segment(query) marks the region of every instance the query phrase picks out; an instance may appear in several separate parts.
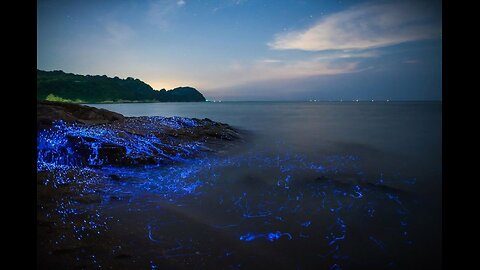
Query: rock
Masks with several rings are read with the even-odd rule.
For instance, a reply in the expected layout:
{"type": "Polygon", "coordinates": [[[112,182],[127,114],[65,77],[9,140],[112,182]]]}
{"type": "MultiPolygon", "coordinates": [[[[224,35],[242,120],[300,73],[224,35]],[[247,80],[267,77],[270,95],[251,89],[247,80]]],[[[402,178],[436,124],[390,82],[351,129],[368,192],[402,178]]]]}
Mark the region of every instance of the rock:
{"type": "Polygon", "coordinates": [[[240,136],[238,131],[229,125],[215,122],[209,119],[193,119],[178,117],[127,117],[105,110],[74,104],[40,101],[37,106],[37,114],[40,118],[37,143],[38,157],[38,164],[46,163],[60,165],[69,165],[97,167],[107,165],[125,166],[138,165],[155,165],[176,162],[195,157],[207,153],[223,150],[235,141],[240,141],[240,136]]]}
{"type": "Polygon", "coordinates": [[[85,195],[81,194],[81,196],[72,197],[71,199],[74,201],[84,204],[100,203],[102,200],[102,199],[101,195],[97,194],[87,194],[85,195]]]}
{"type": "Polygon", "coordinates": [[[121,177],[115,174],[111,174],[107,176],[111,178],[109,179],[116,180],[121,180],[121,177]]]}
{"type": "MultiPolygon", "coordinates": [[[[131,171],[148,169],[147,163],[156,168],[167,163],[181,162],[188,159],[222,152],[242,140],[239,132],[229,125],[217,123],[207,119],[192,119],[177,117],[126,117],[112,112],[79,105],[54,102],[38,102],[37,107],[38,124],[37,139],[37,231],[40,242],[39,246],[43,256],[56,254],[58,258],[69,257],[73,258],[78,254],[86,254],[77,245],[97,237],[97,233],[105,238],[103,231],[108,229],[101,224],[109,225],[110,219],[99,215],[96,204],[112,203],[123,206],[137,195],[121,190],[108,193],[104,189],[121,184],[143,184],[146,179],[123,172],[121,167],[139,165],[131,171]],[[55,239],[63,239],[60,245],[54,243],[55,239]]],[[[121,261],[127,261],[136,258],[132,252],[123,250],[114,251],[112,258],[121,261]]],[[[78,263],[79,268],[88,267],[78,263]]],[[[105,245],[109,245],[110,241],[104,241],[105,245]]]]}
{"type": "Polygon", "coordinates": [[[68,122],[75,122],[85,124],[99,124],[110,123],[116,121],[123,121],[125,117],[121,114],[109,111],[104,109],[100,109],[88,106],[64,102],[42,101],[37,101],[37,129],[42,129],[51,127],[51,126],[54,121],[62,120],[68,122]]]}

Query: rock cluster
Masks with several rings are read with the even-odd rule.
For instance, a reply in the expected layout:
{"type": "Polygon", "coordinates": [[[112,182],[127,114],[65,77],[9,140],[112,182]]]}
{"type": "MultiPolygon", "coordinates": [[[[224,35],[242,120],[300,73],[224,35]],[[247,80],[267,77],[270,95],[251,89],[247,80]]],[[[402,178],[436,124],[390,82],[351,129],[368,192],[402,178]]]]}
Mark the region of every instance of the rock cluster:
{"type": "Polygon", "coordinates": [[[123,115],[106,110],[73,104],[40,101],[37,105],[37,115],[39,123],[37,139],[38,164],[47,164],[77,166],[91,166],[114,165],[124,166],[135,165],[154,165],[183,160],[195,157],[207,152],[218,151],[229,144],[225,143],[240,140],[239,131],[226,124],[218,123],[208,119],[194,119],[178,117],[124,117],[123,115]]]}
{"type": "Polygon", "coordinates": [[[83,105],[79,105],[71,103],[47,101],[37,101],[37,129],[44,129],[52,126],[53,121],[63,120],[67,122],[76,122],[86,124],[97,124],[110,123],[116,121],[123,121],[125,117],[118,113],[83,105]]]}

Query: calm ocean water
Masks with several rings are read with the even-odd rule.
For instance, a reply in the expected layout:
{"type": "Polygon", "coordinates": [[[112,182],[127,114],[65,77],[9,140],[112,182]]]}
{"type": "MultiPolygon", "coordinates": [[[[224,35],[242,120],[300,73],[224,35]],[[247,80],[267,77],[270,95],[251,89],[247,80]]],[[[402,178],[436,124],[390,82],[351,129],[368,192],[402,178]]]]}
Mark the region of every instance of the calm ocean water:
{"type": "Polygon", "coordinates": [[[131,104],[90,104],[95,107],[103,108],[129,116],[176,116],[196,118],[206,118],[229,124],[240,129],[250,131],[256,135],[252,147],[259,147],[257,151],[268,151],[279,152],[290,151],[302,153],[313,158],[333,154],[346,154],[359,155],[373,166],[370,172],[375,174],[400,172],[404,174],[434,176],[435,181],[426,183],[428,192],[441,187],[442,132],[442,114],[440,102],[379,102],[375,103],[325,102],[227,102],[217,103],[207,102],[205,103],[153,103],[131,104]]]}
{"type": "MultiPolygon", "coordinates": [[[[331,269],[353,269],[358,267],[404,269],[440,266],[441,247],[442,125],[442,104],[438,102],[229,102],[216,103],[199,103],[95,104],[89,105],[121,113],[126,116],[177,116],[209,119],[229,124],[248,133],[248,139],[240,151],[228,155],[208,165],[208,172],[194,169],[196,177],[212,186],[193,198],[184,198],[176,207],[152,198],[152,192],[138,196],[136,202],[143,215],[130,216],[119,206],[106,211],[112,216],[119,216],[125,219],[117,229],[110,232],[135,244],[135,236],[125,236],[140,227],[138,234],[143,237],[147,228],[150,243],[168,238],[166,257],[173,266],[184,265],[187,259],[194,267],[209,268],[215,265],[222,269],[246,269],[276,267],[290,269],[309,269],[315,266],[331,269]],[[170,212],[159,215],[158,205],[170,212]],[[175,226],[158,226],[173,222],[175,226]]],[[[155,250],[139,242],[138,246],[145,249],[145,256],[155,257],[155,250]]]]}

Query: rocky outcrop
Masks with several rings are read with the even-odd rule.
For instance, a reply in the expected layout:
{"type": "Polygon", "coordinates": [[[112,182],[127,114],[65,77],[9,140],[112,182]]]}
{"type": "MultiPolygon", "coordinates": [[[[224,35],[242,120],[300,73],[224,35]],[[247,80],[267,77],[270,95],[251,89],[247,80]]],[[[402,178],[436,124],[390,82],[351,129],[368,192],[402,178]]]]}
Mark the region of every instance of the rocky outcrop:
{"type": "Polygon", "coordinates": [[[37,101],[37,129],[43,129],[51,127],[53,122],[60,120],[67,122],[75,122],[85,124],[99,124],[110,123],[116,121],[123,121],[125,117],[118,113],[83,105],[79,105],[71,103],[46,101],[37,101]]]}
{"type": "Polygon", "coordinates": [[[92,166],[115,165],[123,166],[140,165],[155,165],[181,161],[214,151],[219,151],[233,142],[240,139],[238,131],[227,124],[218,123],[208,119],[193,119],[178,117],[125,117],[119,114],[105,110],[73,104],[41,101],[37,107],[37,115],[40,121],[37,138],[37,163],[41,166],[45,164],[76,166],[92,166]]]}

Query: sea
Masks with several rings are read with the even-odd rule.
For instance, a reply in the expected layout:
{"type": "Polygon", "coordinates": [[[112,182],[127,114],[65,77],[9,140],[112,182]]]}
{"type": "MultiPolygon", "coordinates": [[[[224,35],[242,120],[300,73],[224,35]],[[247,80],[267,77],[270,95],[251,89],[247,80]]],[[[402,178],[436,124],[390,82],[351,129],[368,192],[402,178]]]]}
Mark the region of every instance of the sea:
{"type": "Polygon", "coordinates": [[[226,102],[221,102],[174,103],[86,104],[120,113],[126,116],[176,116],[201,119],[206,118],[231,125],[244,134],[242,143],[230,151],[200,160],[196,160],[170,168],[146,169],[128,173],[131,181],[122,185],[118,192],[130,196],[119,196],[116,202],[102,203],[101,212],[112,220],[106,233],[111,241],[98,248],[98,265],[122,269],[411,269],[441,268],[442,230],[442,102],[226,102]],[[178,193],[175,185],[181,182],[191,183],[178,193]],[[111,260],[105,250],[112,252],[111,260]]]}

